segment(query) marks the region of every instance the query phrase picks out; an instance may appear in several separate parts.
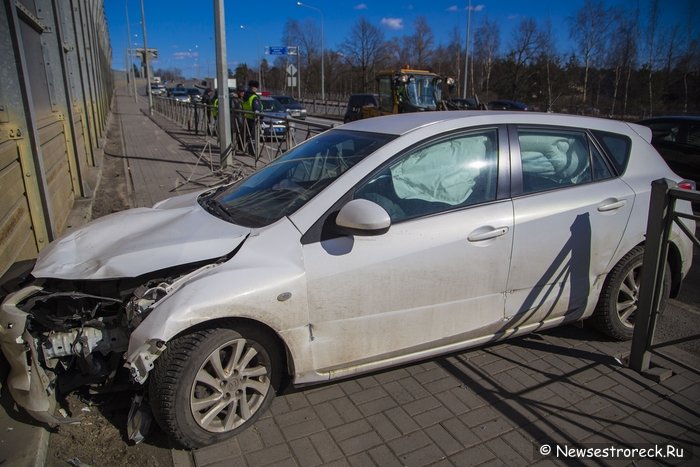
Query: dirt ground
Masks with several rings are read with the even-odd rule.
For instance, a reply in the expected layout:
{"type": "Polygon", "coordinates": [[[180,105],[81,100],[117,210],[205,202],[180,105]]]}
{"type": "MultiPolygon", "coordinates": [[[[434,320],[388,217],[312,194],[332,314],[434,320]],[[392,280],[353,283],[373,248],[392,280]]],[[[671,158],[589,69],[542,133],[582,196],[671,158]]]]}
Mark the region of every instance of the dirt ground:
{"type": "MultiPolygon", "coordinates": [[[[125,392],[87,399],[75,393],[68,396],[66,400],[59,404],[65,411],[68,418],[77,418],[79,423],[61,425],[50,437],[46,466],[53,467],[72,465],[109,467],[110,466],[137,466],[160,467],[173,465],[169,442],[154,421],[146,438],[141,444],[133,445],[127,441],[126,422],[131,402],[131,393],[125,392]]],[[[129,208],[129,200],[125,170],[125,161],[122,155],[121,138],[117,116],[110,123],[102,170],[102,177],[95,195],[93,207],[92,219],[129,208]]]]}
{"type": "Polygon", "coordinates": [[[125,466],[170,467],[173,463],[167,438],[154,422],[146,439],[141,444],[133,445],[127,442],[126,422],[131,400],[130,393],[119,394],[94,398],[89,402],[74,393],[61,404],[69,418],[77,418],[79,423],[61,425],[50,437],[49,448],[45,465],[49,467],[61,467],[69,465],[80,466],[120,467],[125,466]]]}

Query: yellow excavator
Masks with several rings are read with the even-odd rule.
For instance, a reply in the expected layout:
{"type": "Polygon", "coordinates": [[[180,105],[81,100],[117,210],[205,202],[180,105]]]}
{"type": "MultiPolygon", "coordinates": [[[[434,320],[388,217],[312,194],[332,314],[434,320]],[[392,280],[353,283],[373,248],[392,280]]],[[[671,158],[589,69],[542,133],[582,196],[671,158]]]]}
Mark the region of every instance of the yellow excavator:
{"type": "Polygon", "coordinates": [[[454,87],[454,78],[445,78],[426,70],[407,69],[382,71],[377,74],[378,96],[378,106],[366,106],[362,108],[362,118],[367,118],[384,115],[403,113],[440,110],[451,110],[455,109],[444,97],[444,91],[451,91],[454,87]]]}

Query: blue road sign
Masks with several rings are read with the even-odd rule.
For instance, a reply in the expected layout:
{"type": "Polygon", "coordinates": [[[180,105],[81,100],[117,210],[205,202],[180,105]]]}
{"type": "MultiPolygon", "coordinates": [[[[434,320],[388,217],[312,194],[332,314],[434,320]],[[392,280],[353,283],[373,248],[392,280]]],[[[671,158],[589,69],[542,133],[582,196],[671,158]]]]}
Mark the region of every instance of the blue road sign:
{"type": "Polygon", "coordinates": [[[268,54],[271,55],[286,55],[288,54],[287,47],[283,46],[270,46],[266,49],[268,49],[268,54]]]}

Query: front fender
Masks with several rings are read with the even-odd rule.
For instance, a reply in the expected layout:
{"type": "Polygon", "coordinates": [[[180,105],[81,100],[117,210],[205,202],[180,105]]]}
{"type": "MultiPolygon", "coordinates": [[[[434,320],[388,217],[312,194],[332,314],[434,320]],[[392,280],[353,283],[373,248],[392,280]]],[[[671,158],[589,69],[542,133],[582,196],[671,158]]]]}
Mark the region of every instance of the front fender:
{"type": "Polygon", "coordinates": [[[306,295],[306,279],[300,241],[300,234],[288,220],[284,219],[256,235],[249,237],[235,256],[227,262],[196,276],[157,304],[147,317],[131,334],[125,366],[142,371],[144,359],[152,363],[160,352],[149,353],[146,349],[153,349],[153,343],[162,342],[167,344],[171,339],[193,327],[214,320],[225,318],[245,318],[260,322],[272,329],[284,340],[293,358],[306,351],[301,348],[310,340],[298,337],[303,334],[308,335],[308,303],[306,295]]]}

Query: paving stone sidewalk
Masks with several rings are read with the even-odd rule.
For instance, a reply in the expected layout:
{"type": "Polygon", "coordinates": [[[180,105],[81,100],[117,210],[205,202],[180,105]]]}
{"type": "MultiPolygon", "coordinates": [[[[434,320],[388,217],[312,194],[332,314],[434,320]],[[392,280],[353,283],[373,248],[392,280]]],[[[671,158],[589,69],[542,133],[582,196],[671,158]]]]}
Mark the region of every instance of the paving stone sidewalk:
{"type": "MultiPolygon", "coordinates": [[[[659,385],[622,366],[619,361],[629,352],[629,343],[612,343],[590,330],[569,326],[516,339],[507,342],[333,384],[283,394],[274,401],[270,411],[255,426],[230,441],[195,451],[189,456],[174,458],[197,466],[232,465],[344,465],[411,466],[434,465],[523,465],[552,462],[556,457],[539,455],[540,446],[619,447],[670,443],[700,455],[700,375],[697,358],[679,351],[653,361],[673,370],[674,375],[659,385]]],[[[670,464],[697,465],[697,458],[665,461],[670,464]]],[[[559,458],[558,463],[572,463],[574,459],[559,458]]]]}

